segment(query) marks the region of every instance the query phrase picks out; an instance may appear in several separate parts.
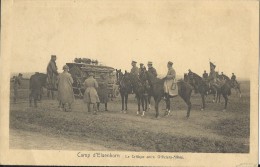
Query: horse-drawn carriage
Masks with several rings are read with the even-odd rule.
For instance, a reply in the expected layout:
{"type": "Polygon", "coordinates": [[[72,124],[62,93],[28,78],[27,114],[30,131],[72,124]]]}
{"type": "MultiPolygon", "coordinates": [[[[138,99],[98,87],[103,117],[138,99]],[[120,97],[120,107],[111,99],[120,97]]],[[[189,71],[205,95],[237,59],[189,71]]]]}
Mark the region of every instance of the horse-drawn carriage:
{"type": "Polygon", "coordinates": [[[97,81],[99,83],[101,79],[101,75],[105,74],[108,82],[108,89],[110,98],[118,96],[117,95],[117,89],[116,82],[115,69],[111,67],[100,65],[99,65],[97,60],[94,61],[89,59],[83,58],[84,59],[79,58],[75,58],[74,63],[66,63],[69,67],[69,71],[74,81],[73,85],[73,89],[75,97],[80,98],[82,98],[84,94],[85,89],[83,84],[84,82],[88,77],[90,72],[94,73],[94,77],[97,81]]]}

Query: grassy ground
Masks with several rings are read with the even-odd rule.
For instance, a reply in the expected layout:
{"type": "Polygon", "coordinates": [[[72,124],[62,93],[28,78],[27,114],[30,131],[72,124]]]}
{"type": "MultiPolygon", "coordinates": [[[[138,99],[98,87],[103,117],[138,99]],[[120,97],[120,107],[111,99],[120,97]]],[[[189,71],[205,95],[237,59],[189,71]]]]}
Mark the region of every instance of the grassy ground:
{"type": "Polygon", "coordinates": [[[37,109],[28,107],[28,89],[24,86],[19,93],[20,101],[16,104],[10,104],[10,119],[11,139],[10,148],[37,149],[88,149],[88,147],[81,146],[75,147],[75,144],[70,144],[60,138],[77,141],[80,143],[89,143],[97,146],[92,149],[102,150],[106,149],[113,150],[140,151],[187,152],[196,152],[249,153],[250,122],[249,117],[250,113],[249,82],[241,82],[242,96],[241,100],[234,93],[230,98],[227,112],[222,112],[224,103],[218,104],[212,103],[212,97],[207,97],[207,110],[200,111],[201,100],[199,95],[192,95],[192,108],[190,120],[185,119],[186,113],[186,105],[179,97],[172,99],[172,114],[168,117],[163,117],[165,103],[161,102],[160,111],[161,118],[154,119],[155,113],[154,109],[148,111],[144,117],[136,116],[137,105],[133,95],[130,96],[129,103],[129,110],[127,114],[120,113],[121,105],[120,97],[109,103],[109,112],[102,111],[96,115],[87,112],[82,100],[78,100],[74,103],[72,112],[63,112],[58,110],[58,105],[57,101],[53,100],[44,99],[37,109]],[[40,137],[45,136],[55,138],[57,144],[44,143],[31,143],[28,141],[23,144],[26,139],[24,136],[29,134],[40,137]],[[19,136],[20,141],[14,140],[15,136],[19,136]]]}

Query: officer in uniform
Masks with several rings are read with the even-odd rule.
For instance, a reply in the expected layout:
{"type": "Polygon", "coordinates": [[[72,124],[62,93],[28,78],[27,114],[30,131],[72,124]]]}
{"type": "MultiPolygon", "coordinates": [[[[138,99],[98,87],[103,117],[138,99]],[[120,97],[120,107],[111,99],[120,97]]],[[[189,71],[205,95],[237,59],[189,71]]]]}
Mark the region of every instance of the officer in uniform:
{"type": "Polygon", "coordinates": [[[155,68],[153,67],[153,63],[149,61],[147,65],[148,65],[148,72],[150,73],[155,77],[157,77],[157,72],[155,68]]]}
{"type": "Polygon", "coordinates": [[[231,78],[232,83],[233,87],[235,84],[239,84],[238,83],[236,80],[236,76],[233,72],[231,78]]]}
{"type": "Polygon", "coordinates": [[[207,80],[208,78],[208,72],[207,74],[206,70],[204,70],[203,77],[204,80],[207,80]]]}
{"type": "Polygon", "coordinates": [[[131,66],[132,64],[132,68],[130,73],[138,77],[139,73],[139,69],[136,65],[137,62],[136,61],[132,61],[131,66]]]}

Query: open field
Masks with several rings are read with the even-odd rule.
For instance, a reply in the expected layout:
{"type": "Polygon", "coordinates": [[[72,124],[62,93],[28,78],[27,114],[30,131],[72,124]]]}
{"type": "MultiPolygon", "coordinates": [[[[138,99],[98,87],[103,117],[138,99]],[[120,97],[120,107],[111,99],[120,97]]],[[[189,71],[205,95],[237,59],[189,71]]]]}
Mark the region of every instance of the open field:
{"type": "MultiPolygon", "coordinates": [[[[63,112],[58,109],[58,102],[54,100],[50,100],[45,97],[37,109],[29,107],[28,100],[28,84],[26,80],[19,92],[19,99],[17,104],[10,103],[10,148],[17,149],[29,149],[82,150],[108,150],[141,151],[176,152],[205,152],[216,153],[220,152],[225,153],[249,153],[250,118],[250,83],[246,81],[241,82],[242,97],[240,100],[234,91],[230,98],[227,111],[222,113],[223,105],[223,97],[221,104],[212,103],[212,96],[206,98],[206,110],[200,112],[201,99],[199,95],[192,95],[192,104],[191,117],[186,120],[186,104],[178,97],[171,100],[172,111],[170,117],[163,117],[165,105],[163,101],[161,102],[159,119],[154,119],[155,113],[154,108],[147,112],[144,117],[136,116],[137,104],[134,95],[130,95],[128,113],[124,114],[120,112],[121,106],[121,101],[119,97],[110,102],[108,107],[109,111],[105,112],[102,104],[101,109],[97,116],[86,111],[86,107],[79,98],[74,104],[72,112],[63,112]]],[[[11,93],[10,100],[12,100],[13,93],[11,88],[11,93]]]]}

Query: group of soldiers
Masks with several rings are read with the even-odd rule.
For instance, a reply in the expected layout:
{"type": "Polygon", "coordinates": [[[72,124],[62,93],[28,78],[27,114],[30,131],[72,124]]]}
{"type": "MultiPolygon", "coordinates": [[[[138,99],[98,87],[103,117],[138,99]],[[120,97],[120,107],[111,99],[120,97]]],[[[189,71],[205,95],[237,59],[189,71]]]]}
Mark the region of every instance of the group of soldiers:
{"type": "MultiPolygon", "coordinates": [[[[168,99],[167,97],[169,96],[173,96],[177,95],[176,80],[176,73],[173,67],[173,62],[169,61],[167,64],[168,71],[166,76],[165,79],[164,88],[165,98],[168,99]]],[[[148,70],[146,70],[146,68],[143,63],[140,63],[140,68],[137,67],[137,63],[136,61],[132,61],[131,66],[132,64],[132,68],[130,73],[137,77],[141,76],[145,71],[147,71],[151,74],[155,77],[157,77],[157,72],[155,68],[154,69],[153,64],[150,60],[147,64],[148,68],[148,70]]]]}
{"type": "MultiPolygon", "coordinates": [[[[57,59],[56,55],[52,55],[47,67],[47,86],[46,84],[47,89],[52,91],[48,91],[48,97],[50,92],[54,98],[54,91],[58,91],[58,99],[62,107],[67,103],[69,104],[69,110],[71,107],[71,105],[74,101],[74,96],[72,84],[73,84],[73,80],[71,75],[69,72],[69,67],[66,65],[63,66],[63,73],[59,74],[58,69],[56,63],[56,59],[57,59]]],[[[93,104],[94,111],[97,111],[99,107],[99,102],[105,103],[105,110],[107,110],[108,97],[104,98],[100,101],[97,91],[99,86],[95,78],[93,73],[89,73],[89,77],[85,81],[83,85],[85,86],[86,90],[84,94],[84,101],[87,105],[88,110],[90,110],[90,104],[93,104]]],[[[165,97],[174,96],[176,95],[176,73],[173,67],[173,62],[169,61],[167,64],[168,71],[165,78],[164,89],[165,97]]],[[[143,63],[140,63],[140,68],[137,67],[137,61],[131,61],[132,68],[130,73],[138,77],[144,72],[148,71],[152,75],[157,78],[157,70],[153,67],[153,63],[149,61],[147,64],[149,70],[147,70],[143,63]]],[[[218,74],[215,70],[215,65],[210,62],[210,72],[209,76],[205,69],[202,76],[204,80],[208,81],[211,85],[217,83],[220,78],[224,79],[223,71],[219,77],[218,74]]],[[[13,78],[14,86],[13,85],[14,93],[14,102],[16,102],[18,93],[17,89],[21,84],[22,75],[20,72],[19,75],[13,78]]],[[[232,75],[231,80],[233,84],[237,84],[236,77],[233,72],[232,75]]],[[[107,92],[105,87],[102,91],[102,96],[109,96],[103,92],[107,92]]],[[[106,76],[101,76],[101,80],[103,77],[104,84],[106,80],[106,76]]],[[[192,75],[191,69],[187,75],[192,75]]]]}
{"type": "MultiPolygon", "coordinates": [[[[136,61],[132,61],[131,66],[132,64],[132,68],[130,73],[131,73],[136,76],[142,75],[140,74],[146,71],[146,68],[143,63],[140,63],[140,68],[137,67],[137,63],[136,61]]],[[[155,68],[153,67],[153,63],[149,61],[147,64],[148,68],[148,69],[147,71],[151,73],[154,77],[157,77],[157,72],[155,68]]]]}
{"type": "MultiPolygon", "coordinates": [[[[221,73],[219,76],[218,72],[215,71],[215,67],[217,67],[212,63],[210,61],[210,72],[209,76],[208,74],[205,69],[203,75],[202,73],[202,78],[206,81],[218,82],[218,80],[222,81],[225,80],[226,75],[222,72],[221,73]]],[[[233,73],[232,72],[231,81],[232,85],[238,84],[237,80],[236,79],[236,75],[233,73]]]]}

